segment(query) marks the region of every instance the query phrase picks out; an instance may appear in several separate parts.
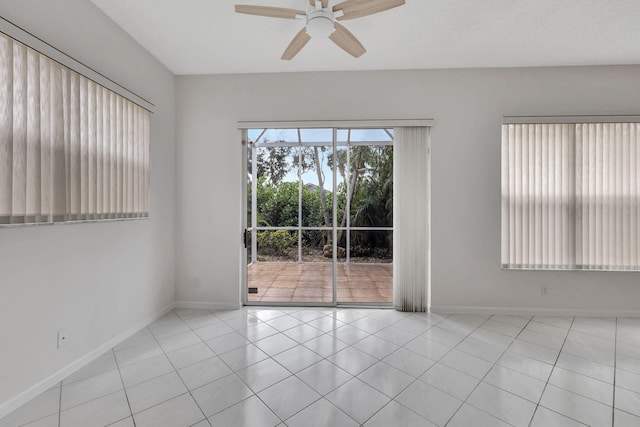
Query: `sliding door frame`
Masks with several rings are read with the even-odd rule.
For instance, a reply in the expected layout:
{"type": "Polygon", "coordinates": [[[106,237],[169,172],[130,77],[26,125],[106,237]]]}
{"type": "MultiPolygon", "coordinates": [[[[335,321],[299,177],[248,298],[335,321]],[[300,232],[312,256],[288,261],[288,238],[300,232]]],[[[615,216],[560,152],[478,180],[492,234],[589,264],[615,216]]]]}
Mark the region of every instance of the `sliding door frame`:
{"type": "MultiPolygon", "coordinates": [[[[298,235],[298,262],[302,262],[301,249],[301,230],[320,230],[332,232],[332,261],[333,301],[328,303],[318,302],[272,302],[248,301],[248,256],[251,252],[251,262],[257,262],[257,215],[254,211],[257,207],[257,182],[255,175],[257,160],[256,147],[277,145],[269,144],[250,146],[248,135],[248,129],[332,129],[333,135],[331,146],[335,156],[339,145],[337,135],[338,129],[386,129],[407,126],[433,126],[433,119],[411,119],[405,120],[339,121],[264,122],[238,122],[238,127],[242,132],[242,212],[241,231],[245,244],[241,245],[241,298],[243,305],[256,306],[347,307],[375,307],[392,308],[392,304],[386,303],[365,302],[361,303],[350,302],[340,303],[337,297],[337,268],[338,264],[337,251],[337,234],[339,229],[347,232],[346,262],[349,263],[350,241],[349,231],[393,231],[393,227],[350,227],[350,217],[346,219],[346,227],[338,227],[337,202],[337,180],[336,161],[332,166],[332,227],[302,227],[299,209],[298,227],[260,227],[261,230],[297,229],[298,235]],[[251,224],[247,224],[249,201],[247,197],[248,173],[248,160],[249,152],[251,156],[252,176],[251,224]],[[251,232],[251,248],[245,245],[251,232]]],[[[351,146],[372,145],[368,142],[343,144],[347,149],[351,146]]],[[[301,147],[300,143],[281,143],[277,146],[301,147]]],[[[329,146],[328,142],[322,143],[305,143],[304,146],[329,146]]],[[[345,206],[344,216],[349,214],[349,208],[345,206]]],[[[390,143],[380,143],[375,145],[394,145],[390,143]]],[[[299,168],[299,180],[301,172],[299,168]]]]}

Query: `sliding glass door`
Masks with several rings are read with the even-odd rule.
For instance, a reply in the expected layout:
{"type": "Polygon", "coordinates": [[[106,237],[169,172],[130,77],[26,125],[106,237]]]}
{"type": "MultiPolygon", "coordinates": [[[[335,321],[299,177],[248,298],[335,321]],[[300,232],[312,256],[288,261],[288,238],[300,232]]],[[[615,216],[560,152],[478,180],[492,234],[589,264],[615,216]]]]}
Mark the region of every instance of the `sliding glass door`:
{"type": "Polygon", "coordinates": [[[246,303],[277,303],[331,305],[342,303],[388,304],[392,301],[393,171],[393,131],[389,129],[351,129],[324,128],[320,129],[248,129],[245,136],[247,150],[246,223],[245,239],[247,252],[246,303]]]}

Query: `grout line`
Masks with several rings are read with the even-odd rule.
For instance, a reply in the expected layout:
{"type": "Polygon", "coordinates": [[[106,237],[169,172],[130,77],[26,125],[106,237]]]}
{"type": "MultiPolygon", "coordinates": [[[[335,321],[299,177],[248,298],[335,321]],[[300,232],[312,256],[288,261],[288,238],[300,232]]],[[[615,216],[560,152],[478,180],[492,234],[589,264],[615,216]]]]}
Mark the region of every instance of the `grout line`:
{"type": "Polygon", "coordinates": [[[615,333],[614,356],[614,360],[613,375],[614,373],[613,382],[613,389],[612,408],[611,406],[612,414],[612,426],[615,426],[615,422],[616,390],[617,366],[617,355],[618,333],[618,317],[616,317],[615,328],[615,333]]]}
{"type": "MultiPolygon", "coordinates": [[[[361,426],[365,423],[360,423],[351,416],[324,396],[323,396],[319,399],[310,405],[309,406],[313,405],[314,404],[323,399],[327,401],[328,403],[334,407],[340,412],[342,413],[357,424],[361,426]]],[[[289,420],[294,416],[297,415],[297,413],[286,419],[289,420]]],[[[298,412],[298,413],[305,409],[307,408],[305,408],[298,412]]]]}
{"type": "MultiPolygon", "coordinates": [[[[110,396],[117,393],[121,391],[123,391],[123,389],[119,389],[119,390],[112,391],[81,403],[71,406],[59,412],[64,412],[78,407],[83,405],[88,404],[105,397],[110,396]]],[[[28,422],[32,423],[36,421],[40,421],[44,418],[47,418],[55,414],[51,414],[44,417],[28,422]]],[[[111,371],[109,372],[115,372],[115,370],[111,371]]],[[[89,377],[92,378],[94,377],[89,377]]]]}
{"type": "Polygon", "coordinates": [[[59,401],[58,420],[58,427],[62,426],[61,425],[61,418],[62,406],[61,408],[62,400],[62,381],[60,381],[59,384],[59,401]]]}
{"type": "MultiPolygon", "coordinates": [[[[562,351],[570,333],[572,328],[575,321],[575,317],[573,317],[571,323],[571,324],[567,330],[567,333],[554,363],[553,364],[552,369],[548,377],[542,392],[538,401],[535,409],[531,419],[529,423],[529,427],[532,424],[535,414],[540,406],[540,403],[543,397],[547,387],[550,379],[553,374],[554,370],[556,369],[557,363],[562,353],[562,351]]],[[[571,419],[573,419],[564,414],[559,414],[571,419]]],[[[574,420],[578,422],[580,421],[574,420]]]]}
{"type": "MultiPolygon", "coordinates": [[[[81,402],[83,403],[78,403],[65,409],[60,411],[61,412],[67,411],[78,407],[95,401],[100,399],[114,394],[124,390],[124,388],[105,393],[86,401],[81,402]]],[[[81,381],[91,380],[96,377],[104,375],[109,374],[116,371],[117,369],[112,370],[105,373],[95,375],[87,378],[81,381]]],[[[75,384],[80,381],[76,381],[76,382],[61,385],[62,389],[66,385],[71,385],[75,384]]],[[[39,419],[33,421],[39,421],[39,419]]]]}
{"type": "MultiPolygon", "coordinates": [[[[563,367],[560,368],[568,371],[574,374],[586,377],[593,380],[605,383],[610,385],[613,384],[606,381],[602,379],[594,377],[589,374],[577,371],[572,368],[574,367],[563,367]]],[[[581,360],[592,364],[599,365],[605,368],[613,368],[613,367],[578,355],[571,353],[564,353],[567,355],[581,360]]],[[[581,395],[579,393],[566,389],[564,389],[575,394],[581,395]]],[[[595,399],[580,395],[590,399],[596,401],[595,399]]],[[[555,386],[561,388],[563,387],[555,386]]]]}
{"type": "Polygon", "coordinates": [[[133,414],[128,394],[126,390],[120,369],[120,366],[116,357],[114,348],[112,348],[111,351],[113,357],[118,371],[119,377],[121,381],[122,386],[122,390],[125,394],[125,399],[126,397],[128,408],[129,406],[129,411],[134,427],[136,426],[136,423],[133,414]]]}

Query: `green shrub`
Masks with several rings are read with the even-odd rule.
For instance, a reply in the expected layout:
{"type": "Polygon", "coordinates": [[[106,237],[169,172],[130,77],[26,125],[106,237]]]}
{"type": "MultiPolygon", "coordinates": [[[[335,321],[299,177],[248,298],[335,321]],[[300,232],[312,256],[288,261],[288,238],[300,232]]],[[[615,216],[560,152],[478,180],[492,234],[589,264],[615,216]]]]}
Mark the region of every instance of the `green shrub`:
{"type": "Polygon", "coordinates": [[[284,230],[276,230],[272,231],[262,231],[257,234],[257,243],[260,253],[267,255],[286,255],[297,243],[297,237],[288,231],[284,230]]]}

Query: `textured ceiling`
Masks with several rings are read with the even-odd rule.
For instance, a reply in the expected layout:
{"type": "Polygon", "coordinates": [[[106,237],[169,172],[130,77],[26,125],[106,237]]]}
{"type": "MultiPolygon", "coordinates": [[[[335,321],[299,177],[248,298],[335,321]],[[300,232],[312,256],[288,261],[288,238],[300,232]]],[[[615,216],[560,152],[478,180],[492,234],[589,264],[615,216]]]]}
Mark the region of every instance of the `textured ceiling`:
{"type": "MultiPolygon", "coordinates": [[[[640,0],[407,0],[406,5],[379,14],[342,22],[364,45],[369,51],[358,59],[352,58],[327,39],[314,39],[291,61],[280,61],[280,56],[294,35],[303,27],[304,21],[267,18],[234,13],[234,3],[275,6],[305,9],[308,0],[91,0],[145,48],[176,74],[202,74],[344,70],[367,70],[577,65],[640,64],[640,0]]],[[[329,0],[332,5],[340,0],[329,0]]]]}

